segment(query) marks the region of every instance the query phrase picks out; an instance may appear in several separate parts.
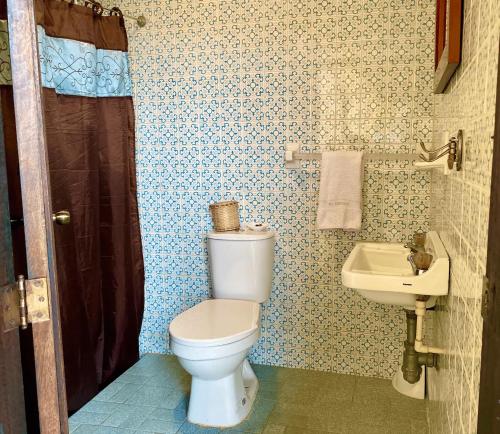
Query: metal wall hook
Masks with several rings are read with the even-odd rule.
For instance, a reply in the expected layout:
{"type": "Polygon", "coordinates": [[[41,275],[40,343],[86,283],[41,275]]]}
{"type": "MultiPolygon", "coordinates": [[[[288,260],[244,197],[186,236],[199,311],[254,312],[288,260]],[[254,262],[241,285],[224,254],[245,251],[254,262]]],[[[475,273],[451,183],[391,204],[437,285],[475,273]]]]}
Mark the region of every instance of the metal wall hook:
{"type": "Polygon", "coordinates": [[[421,147],[423,151],[429,154],[432,153],[436,153],[444,149],[449,147],[449,145],[448,143],[441,147],[436,149],[427,149],[427,148],[423,142],[421,140],[420,144],[420,148],[421,147]]]}
{"type": "Polygon", "coordinates": [[[422,154],[419,155],[419,158],[425,162],[433,162],[441,158],[449,153],[449,149],[446,149],[446,150],[442,152],[438,155],[437,156],[435,155],[427,157],[422,154]]]}
{"type": "Polygon", "coordinates": [[[455,167],[457,171],[460,171],[462,166],[463,148],[463,130],[458,130],[456,134],[450,137],[445,145],[435,149],[428,149],[422,141],[420,141],[420,146],[427,155],[421,154],[420,153],[419,158],[426,163],[432,163],[448,155],[446,163],[449,170],[451,170],[455,167]]]}

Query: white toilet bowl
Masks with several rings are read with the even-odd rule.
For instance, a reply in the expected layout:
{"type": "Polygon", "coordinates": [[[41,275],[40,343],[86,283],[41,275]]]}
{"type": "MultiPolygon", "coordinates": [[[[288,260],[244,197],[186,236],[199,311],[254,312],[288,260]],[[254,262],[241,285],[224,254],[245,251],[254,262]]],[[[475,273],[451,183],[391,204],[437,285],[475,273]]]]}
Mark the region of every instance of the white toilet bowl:
{"type": "Polygon", "coordinates": [[[257,302],[242,300],[215,299],[204,301],[177,316],[170,325],[170,348],[178,358],[181,365],[192,375],[191,392],[188,411],[188,420],[192,423],[209,426],[226,427],[237,425],[248,415],[254,400],[258,386],[258,381],[246,357],[248,352],[259,336],[260,306],[257,302]]]}

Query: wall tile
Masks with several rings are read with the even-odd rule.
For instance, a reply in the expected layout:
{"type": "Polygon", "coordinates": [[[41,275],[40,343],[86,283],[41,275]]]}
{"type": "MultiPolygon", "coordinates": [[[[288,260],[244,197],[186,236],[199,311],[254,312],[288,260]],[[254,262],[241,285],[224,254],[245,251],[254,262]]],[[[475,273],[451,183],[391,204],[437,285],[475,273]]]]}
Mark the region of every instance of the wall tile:
{"type": "MultiPolygon", "coordinates": [[[[463,59],[445,93],[434,97],[435,112],[433,134],[437,142],[444,131],[452,132],[460,128],[464,130],[465,152],[463,170],[446,177],[439,173],[432,173],[431,192],[431,227],[439,231],[451,259],[450,295],[439,300],[435,317],[432,338],[436,344],[449,349],[449,355],[441,359],[441,368],[435,377],[435,395],[430,397],[434,404],[430,413],[432,433],[476,433],[482,330],[482,319],[480,313],[482,276],[485,274],[491,165],[493,125],[495,110],[496,80],[498,60],[498,40],[500,32],[500,18],[496,1],[465,0],[464,8],[463,59]]],[[[418,72],[419,87],[425,84],[424,74],[418,72]]]]}
{"type": "Polygon", "coordinates": [[[341,285],[340,270],[356,240],[405,241],[416,231],[428,229],[429,174],[413,171],[409,162],[378,162],[365,165],[362,230],[357,233],[315,230],[319,180],[319,162],[304,162],[301,170],[286,170],[282,161],[286,142],[300,143],[304,151],[317,152],[328,149],[363,149],[368,151],[413,152],[420,138],[429,142],[432,135],[433,6],[431,0],[380,0],[358,1],[287,0],[207,1],[188,0],[158,1],[120,0],[118,6],[131,15],[145,14],[149,23],[142,30],[127,20],[137,119],[139,199],[146,263],[146,308],[140,342],[142,352],[168,352],[167,324],[179,313],[210,294],[204,233],[211,228],[207,204],[231,196],[240,201],[244,219],[267,221],[278,233],[273,294],[263,306],[262,336],[249,355],[255,362],[390,378],[399,366],[405,332],[402,310],[371,303],[341,285]]]}

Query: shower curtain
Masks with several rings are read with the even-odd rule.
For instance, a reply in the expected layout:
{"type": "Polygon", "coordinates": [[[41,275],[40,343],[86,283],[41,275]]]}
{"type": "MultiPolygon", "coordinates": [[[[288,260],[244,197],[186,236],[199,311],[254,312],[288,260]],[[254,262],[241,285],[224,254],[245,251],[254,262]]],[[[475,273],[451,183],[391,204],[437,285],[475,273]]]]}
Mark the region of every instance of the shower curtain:
{"type": "Polygon", "coordinates": [[[144,300],[144,272],[136,193],[134,113],[128,64],[128,42],[123,19],[118,8],[113,16],[104,16],[97,3],[92,9],[58,0],[37,0],[35,4],[52,200],[54,211],[67,210],[72,214],[70,225],[54,227],[68,408],[70,412],[77,410],[101,389],[139,359],[138,340],[142,320],[144,300]]]}
{"type": "Polygon", "coordinates": [[[136,192],[134,114],[127,54],[128,44],[123,18],[119,16],[102,16],[99,7],[92,9],[56,0],[37,1],[36,19],[38,26],[39,47],[53,205],[54,210],[70,210],[72,220],[70,225],[57,227],[55,233],[61,312],[61,321],[69,410],[76,410],[100,389],[138,360],[138,339],[142,320],[144,274],[136,192]]]}

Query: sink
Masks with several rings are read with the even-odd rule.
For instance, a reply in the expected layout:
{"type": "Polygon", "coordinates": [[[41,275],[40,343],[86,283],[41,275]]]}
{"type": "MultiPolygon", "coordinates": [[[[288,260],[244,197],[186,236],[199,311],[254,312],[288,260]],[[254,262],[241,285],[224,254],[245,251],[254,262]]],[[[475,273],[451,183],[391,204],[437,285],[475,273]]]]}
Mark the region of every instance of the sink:
{"type": "Polygon", "coordinates": [[[432,307],[435,303],[437,297],[448,293],[449,270],[449,258],[441,240],[436,232],[432,231],[427,233],[425,245],[425,251],[433,256],[433,260],[428,270],[420,275],[415,275],[407,258],[412,252],[402,244],[398,243],[358,242],[349,255],[342,269],[342,285],[355,289],[359,294],[372,301],[385,304],[399,305],[409,309],[414,309],[415,301],[418,295],[425,295],[430,296],[426,307],[432,307]]]}

